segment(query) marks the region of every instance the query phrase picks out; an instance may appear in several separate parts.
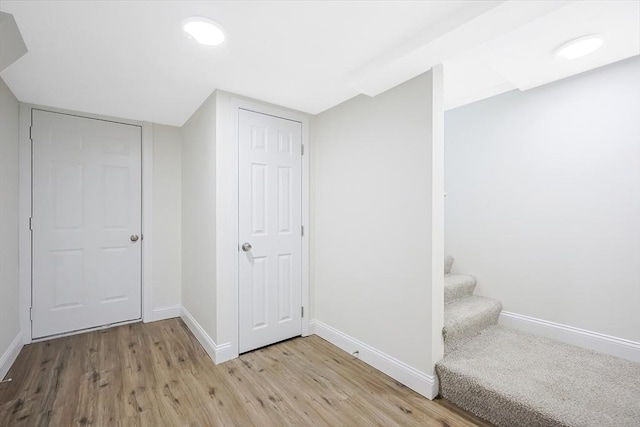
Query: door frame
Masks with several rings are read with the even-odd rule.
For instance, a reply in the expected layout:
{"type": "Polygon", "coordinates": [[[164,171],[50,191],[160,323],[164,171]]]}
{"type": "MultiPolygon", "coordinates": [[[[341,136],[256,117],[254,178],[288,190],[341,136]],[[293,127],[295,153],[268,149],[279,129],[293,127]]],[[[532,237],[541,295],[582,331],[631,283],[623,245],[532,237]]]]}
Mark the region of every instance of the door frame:
{"type": "Polygon", "coordinates": [[[215,362],[220,363],[238,357],[239,353],[239,264],[240,257],[239,243],[239,188],[238,184],[239,170],[239,110],[243,109],[302,123],[302,143],[304,147],[304,154],[302,158],[302,224],[305,230],[302,240],[301,262],[302,271],[301,296],[304,313],[302,320],[302,336],[308,336],[311,315],[310,304],[310,271],[309,264],[310,242],[310,220],[309,216],[310,196],[310,165],[309,116],[303,113],[237,96],[218,90],[217,115],[222,128],[216,129],[216,175],[219,182],[231,181],[232,185],[218,186],[216,192],[218,260],[217,267],[218,287],[217,310],[219,317],[218,341],[215,362]],[[229,283],[228,292],[221,292],[225,282],[229,283]],[[224,129],[228,125],[228,132],[224,129]],[[228,140],[228,144],[221,143],[228,140]]]}
{"type": "MultiPolygon", "coordinates": [[[[32,339],[31,309],[32,293],[32,248],[31,231],[29,227],[29,219],[32,213],[32,146],[30,136],[30,129],[32,122],[32,111],[36,110],[71,115],[91,119],[103,120],[130,125],[139,126],[142,132],[141,146],[142,150],[141,162],[142,184],[141,190],[142,202],[142,259],[141,280],[142,322],[148,322],[153,321],[152,295],[153,237],[153,212],[152,208],[153,180],[153,128],[151,123],[116,118],[100,115],[38,105],[21,103],[19,119],[20,123],[19,180],[19,252],[20,256],[19,267],[19,302],[20,330],[24,344],[52,338],[32,339]]],[[[64,336],[87,331],[91,329],[64,333],[56,336],[64,336]]]]}

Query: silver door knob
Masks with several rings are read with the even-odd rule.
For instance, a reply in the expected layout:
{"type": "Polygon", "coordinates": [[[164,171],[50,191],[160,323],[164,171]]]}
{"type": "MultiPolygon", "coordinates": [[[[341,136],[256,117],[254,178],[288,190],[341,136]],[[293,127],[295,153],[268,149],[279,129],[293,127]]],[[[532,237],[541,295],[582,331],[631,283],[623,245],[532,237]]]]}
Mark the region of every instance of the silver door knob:
{"type": "Polygon", "coordinates": [[[252,250],[252,245],[250,243],[246,242],[241,246],[244,252],[248,252],[252,250]]]}
{"type": "Polygon", "coordinates": [[[139,236],[135,234],[132,234],[130,237],[130,239],[132,242],[136,242],[139,238],[139,236]]]}

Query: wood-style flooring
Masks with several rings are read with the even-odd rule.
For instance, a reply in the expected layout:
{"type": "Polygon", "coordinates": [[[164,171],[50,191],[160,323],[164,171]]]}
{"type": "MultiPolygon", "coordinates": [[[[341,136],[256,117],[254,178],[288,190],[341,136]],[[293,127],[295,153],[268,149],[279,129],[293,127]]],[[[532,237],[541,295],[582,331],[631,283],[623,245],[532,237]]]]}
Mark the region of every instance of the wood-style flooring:
{"type": "Polygon", "coordinates": [[[31,344],[24,347],[7,376],[13,381],[0,384],[0,426],[338,426],[490,426],[444,400],[430,401],[316,336],[294,339],[245,354],[237,359],[216,366],[179,318],[146,324],[138,323],[31,344]]]}

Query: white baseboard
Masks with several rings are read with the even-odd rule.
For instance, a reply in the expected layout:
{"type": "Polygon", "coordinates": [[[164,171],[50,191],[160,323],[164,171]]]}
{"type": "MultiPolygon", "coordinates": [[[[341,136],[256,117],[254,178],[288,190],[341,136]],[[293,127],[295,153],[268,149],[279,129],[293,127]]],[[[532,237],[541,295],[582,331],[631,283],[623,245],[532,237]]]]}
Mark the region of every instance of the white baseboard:
{"type": "Polygon", "coordinates": [[[152,314],[152,321],[157,321],[162,320],[179,317],[181,316],[181,305],[173,305],[175,306],[158,307],[153,309],[152,314]]]}
{"type": "Polygon", "coordinates": [[[434,399],[438,393],[438,385],[434,376],[428,375],[360,341],[341,332],[336,329],[317,320],[310,320],[310,332],[319,336],[334,345],[351,354],[358,349],[359,353],[359,359],[391,377],[429,399],[434,399]]]}
{"type": "Polygon", "coordinates": [[[6,351],[0,356],[0,380],[4,379],[10,368],[15,361],[18,355],[23,347],[23,339],[20,331],[16,336],[10,344],[6,351]]]}
{"type": "Polygon", "coordinates": [[[231,343],[226,343],[217,345],[185,307],[181,307],[181,317],[185,323],[208,354],[215,364],[219,364],[237,357],[238,355],[232,351],[231,343]]]}
{"type": "Polygon", "coordinates": [[[636,362],[640,362],[640,343],[615,337],[556,323],[514,313],[503,311],[500,316],[499,323],[505,326],[526,332],[607,354],[622,358],[636,362]]]}

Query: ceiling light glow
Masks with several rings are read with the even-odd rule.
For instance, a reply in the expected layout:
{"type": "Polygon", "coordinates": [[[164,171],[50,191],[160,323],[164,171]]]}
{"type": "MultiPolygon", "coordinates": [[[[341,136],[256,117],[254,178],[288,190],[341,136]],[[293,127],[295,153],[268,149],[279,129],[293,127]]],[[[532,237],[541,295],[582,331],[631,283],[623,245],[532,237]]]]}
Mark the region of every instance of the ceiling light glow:
{"type": "Polygon", "coordinates": [[[590,35],[582,37],[569,41],[561,46],[555,51],[555,55],[567,59],[573,59],[587,55],[602,47],[604,43],[602,36],[596,35],[590,35]]]}
{"type": "Polygon", "coordinates": [[[205,45],[212,46],[221,44],[225,40],[225,35],[221,27],[217,23],[207,18],[199,17],[187,18],[183,23],[183,30],[199,43],[205,45]]]}

